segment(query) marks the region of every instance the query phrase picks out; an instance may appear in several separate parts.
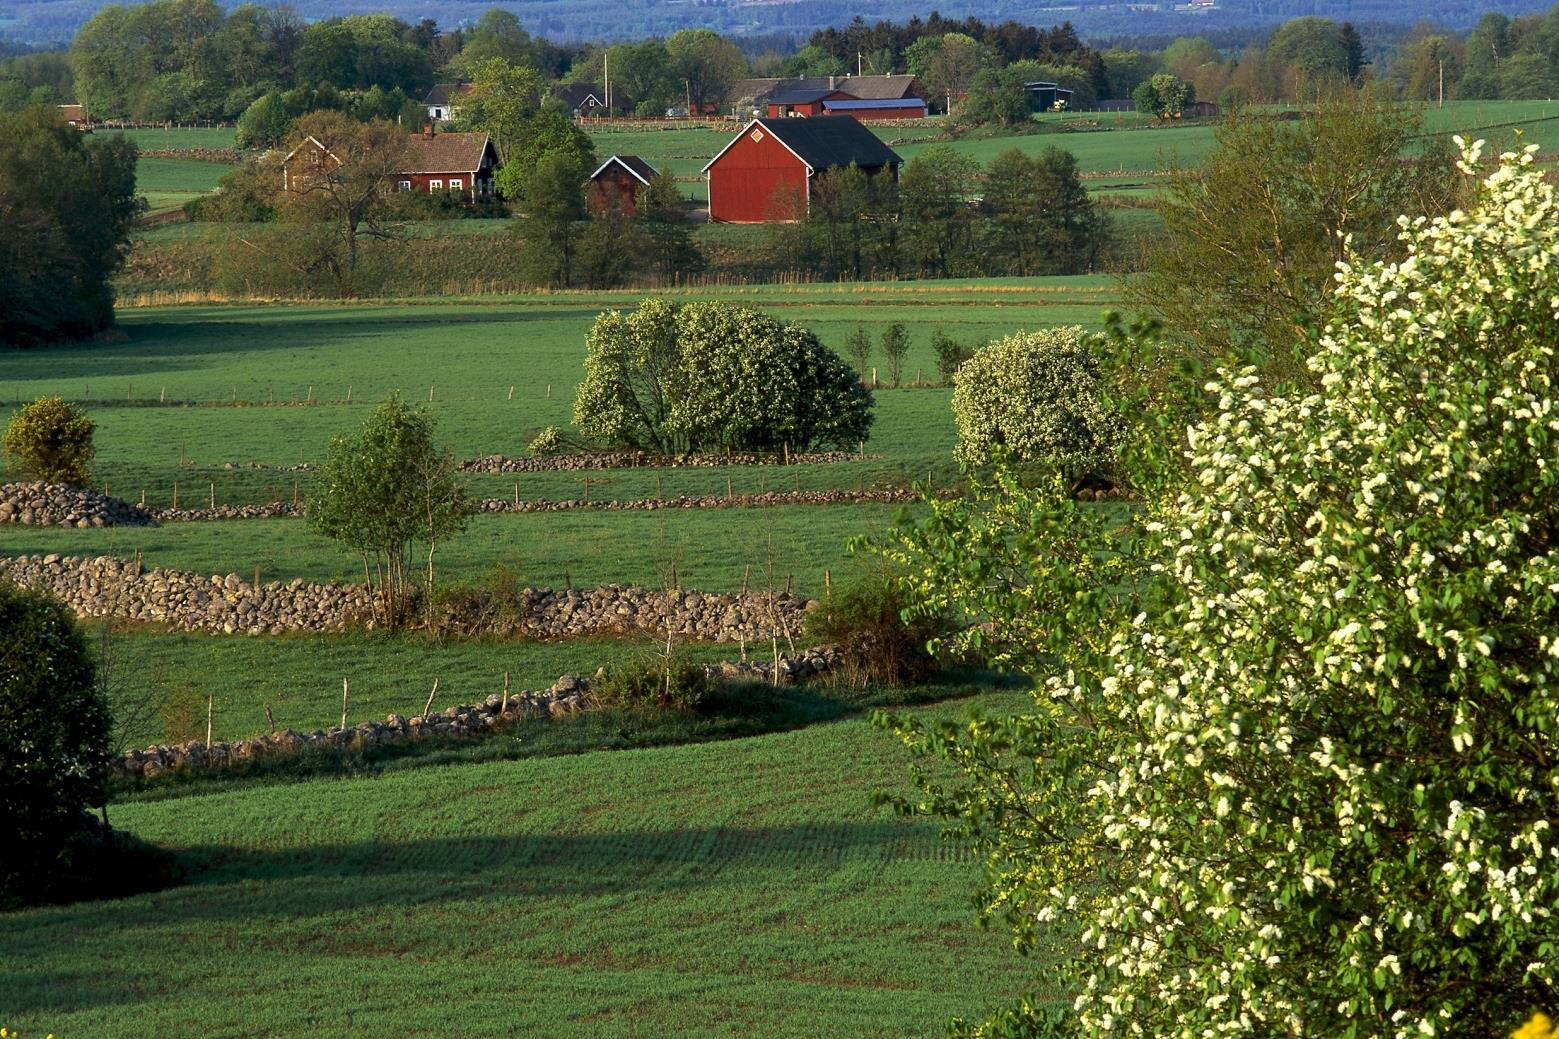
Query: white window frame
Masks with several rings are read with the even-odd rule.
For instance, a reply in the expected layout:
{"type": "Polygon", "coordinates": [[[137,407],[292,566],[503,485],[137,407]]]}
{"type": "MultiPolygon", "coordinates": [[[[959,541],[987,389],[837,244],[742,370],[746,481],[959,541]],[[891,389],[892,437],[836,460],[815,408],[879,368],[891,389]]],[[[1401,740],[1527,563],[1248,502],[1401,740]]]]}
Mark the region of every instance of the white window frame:
{"type": "Polygon", "coordinates": [[[430,193],[436,191],[443,190],[444,184],[443,179],[430,179],[429,184],[429,189],[430,193]]]}
{"type": "Polygon", "coordinates": [[[403,192],[410,192],[412,189],[412,181],[408,180],[401,180],[399,183],[399,190],[403,192]]]}
{"type": "Polygon", "coordinates": [[[460,178],[453,178],[449,180],[449,190],[463,190],[463,180],[460,178]]]}

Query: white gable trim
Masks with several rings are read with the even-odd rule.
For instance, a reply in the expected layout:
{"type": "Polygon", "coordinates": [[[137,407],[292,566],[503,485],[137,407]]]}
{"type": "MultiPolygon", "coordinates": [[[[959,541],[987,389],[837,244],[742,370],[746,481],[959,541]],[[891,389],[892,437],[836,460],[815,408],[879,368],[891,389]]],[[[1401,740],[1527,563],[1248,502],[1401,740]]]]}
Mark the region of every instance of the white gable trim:
{"type": "Polygon", "coordinates": [[[648,186],[649,182],[625,163],[621,161],[620,157],[614,154],[610,157],[595,171],[591,174],[589,179],[594,179],[614,163],[622,168],[642,184],[648,186]]]}
{"type": "MultiPolygon", "coordinates": [[[[702,169],[701,173],[707,174],[711,167],[729,150],[748,134],[752,127],[759,124],[759,119],[753,119],[702,169]]],[[[780,134],[767,127],[761,127],[777,141],[805,167],[808,176],[815,172],[812,166],[798,154],[785,142],[780,134]]]]}
{"type": "Polygon", "coordinates": [[[310,135],[302,142],[284,157],[283,163],[289,162],[305,145],[311,143],[327,156],[335,159],[339,162],[340,160],[314,136],[310,135]]]}

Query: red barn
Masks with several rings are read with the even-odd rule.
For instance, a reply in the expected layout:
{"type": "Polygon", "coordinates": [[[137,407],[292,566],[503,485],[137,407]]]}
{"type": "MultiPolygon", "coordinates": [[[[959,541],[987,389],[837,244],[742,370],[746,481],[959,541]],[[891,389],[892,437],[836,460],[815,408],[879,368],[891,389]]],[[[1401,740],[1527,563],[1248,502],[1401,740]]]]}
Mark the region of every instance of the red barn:
{"type": "Polygon", "coordinates": [[[854,96],[842,90],[822,88],[777,91],[767,99],[767,115],[770,119],[792,116],[814,116],[824,114],[826,104],[831,101],[842,100],[855,100],[854,96]]]}
{"type": "Polygon", "coordinates": [[[424,193],[440,191],[458,191],[473,201],[493,196],[493,176],[501,161],[489,134],[477,132],[436,133],[430,124],[422,133],[410,136],[407,159],[392,179],[397,190],[424,193]]]}
{"type": "Polygon", "coordinates": [[[902,160],[867,128],[851,117],[807,119],[783,118],[753,120],[703,168],[708,184],[711,222],[756,223],[794,219],[809,207],[814,177],[826,171],[855,165],[869,175],[883,174],[896,178],[902,160]]]}
{"type": "Polygon", "coordinates": [[[636,215],[639,194],[657,174],[656,170],[636,155],[612,155],[590,177],[586,201],[590,213],[598,215],[615,209],[630,219],[636,215]]]}

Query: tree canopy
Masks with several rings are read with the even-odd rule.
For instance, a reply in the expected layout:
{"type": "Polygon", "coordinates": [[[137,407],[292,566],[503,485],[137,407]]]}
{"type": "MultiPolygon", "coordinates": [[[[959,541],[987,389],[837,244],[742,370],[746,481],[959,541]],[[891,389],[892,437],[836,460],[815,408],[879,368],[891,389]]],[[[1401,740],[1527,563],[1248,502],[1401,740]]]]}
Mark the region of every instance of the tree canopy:
{"type": "Polygon", "coordinates": [[[13,114],[0,113],[0,224],[6,231],[0,238],[0,345],[27,346],[90,335],[112,324],[113,292],[110,279],[123,263],[132,227],[144,204],[135,193],[136,146],[121,136],[88,138],[64,123],[54,109],[38,106],[13,114]]]}

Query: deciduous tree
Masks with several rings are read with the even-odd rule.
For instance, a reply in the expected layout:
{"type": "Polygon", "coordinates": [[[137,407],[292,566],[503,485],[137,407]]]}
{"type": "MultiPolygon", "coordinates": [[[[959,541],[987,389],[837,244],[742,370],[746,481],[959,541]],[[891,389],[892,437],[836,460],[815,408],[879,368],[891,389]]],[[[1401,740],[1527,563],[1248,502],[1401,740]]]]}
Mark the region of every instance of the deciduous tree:
{"type": "Polygon", "coordinates": [[[374,410],[358,432],[335,436],[306,509],[309,522],[317,532],[362,555],[366,579],[375,587],[382,607],[382,620],[392,625],[401,621],[412,585],[413,548],[420,545],[426,549],[423,594],[431,600],[435,580],[434,561],[439,542],[463,530],[472,509],[449,452],[434,444],[434,419],[424,411],[408,406],[395,394],[374,410]]]}
{"type": "Polygon", "coordinates": [[[1112,1036],[1232,1034],[1479,1037],[1508,1034],[1555,991],[1551,920],[1559,913],[1559,656],[1554,651],[1559,436],[1550,420],[1559,391],[1559,205],[1528,153],[1504,159],[1463,213],[1406,224],[1399,263],[1347,256],[1310,363],[1312,389],[1277,388],[1251,370],[1224,369],[1211,382],[1215,413],[1188,429],[1189,474],[1122,539],[1118,518],[1004,477],[969,500],[932,501],[929,519],[903,532],[888,554],[917,569],[924,606],[959,618],[958,644],[1034,677],[1036,708],[1019,718],[893,722],[913,748],[949,760],[962,777],[949,784],[928,770],[901,809],[944,817],[988,862],[981,912],[1011,924],[1018,947],[1040,952],[1035,996],[996,1017],[984,1034],[1112,1036]]]}

